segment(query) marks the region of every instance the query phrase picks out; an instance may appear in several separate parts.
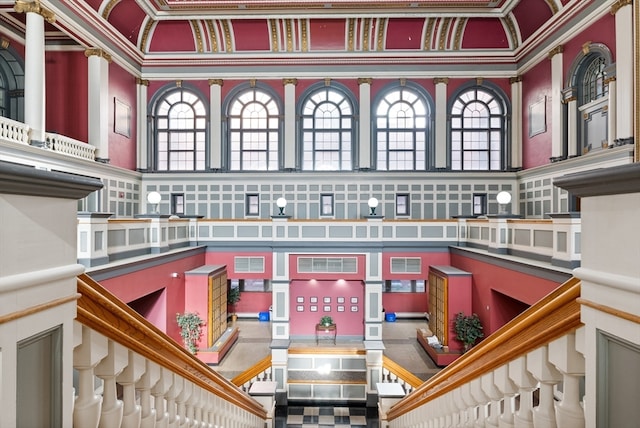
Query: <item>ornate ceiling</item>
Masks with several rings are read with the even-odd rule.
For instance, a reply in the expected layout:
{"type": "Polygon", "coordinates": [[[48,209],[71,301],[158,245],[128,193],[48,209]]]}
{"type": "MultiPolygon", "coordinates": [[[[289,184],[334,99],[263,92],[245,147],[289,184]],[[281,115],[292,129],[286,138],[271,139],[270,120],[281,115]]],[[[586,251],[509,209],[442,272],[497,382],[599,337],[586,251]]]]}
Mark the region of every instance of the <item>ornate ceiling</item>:
{"type": "MultiPolygon", "coordinates": [[[[94,47],[101,48],[130,67],[142,70],[158,70],[179,67],[244,67],[267,66],[342,67],[368,65],[388,70],[398,65],[470,63],[513,64],[576,17],[598,7],[602,0],[422,0],[411,1],[379,0],[245,0],[240,2],[229,0],[41,0],[41,6],[55,13],[56,21],[47,27],[47,44],[63,46],[74,44],[84,48],[94,47]]],[[[0,0],[0,30],[24,35],[24,14],[15,13],[12,2],[4,3],[0,0]]]]}

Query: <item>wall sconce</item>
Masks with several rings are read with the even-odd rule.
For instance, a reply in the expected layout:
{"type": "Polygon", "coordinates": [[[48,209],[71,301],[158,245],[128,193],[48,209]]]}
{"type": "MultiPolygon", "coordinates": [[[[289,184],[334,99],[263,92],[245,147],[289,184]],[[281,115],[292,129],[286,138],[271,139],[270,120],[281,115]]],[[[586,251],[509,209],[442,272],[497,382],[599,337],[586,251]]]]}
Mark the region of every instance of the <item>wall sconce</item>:
{"type": "Polygon", "coordinates": [[[367,203],[370,209],[370,215],[372,215],[372,216],[376,215],[375,210],[379,203],[378,199],[374,197],[371,197],[368,201],[367,203]]]}
{"type": "Polygon", "coordinates": [[[281,197],[277,199],[276,204],[279,209],[279,215],[284,215],[284,210],[287,205],[287,202],[285,198],[283,197],[281,197]]]}
{"type": "Polygon", "coordinates": [[[147,194],[147,202],[153,206],[153,213],[158,213],[158,205],[160,202],[162,198],[160,193],[154,191],[147,194]]]}
{"type": "Polygon", "coordinates": [[[179,276],[180,276],[178,272],[172,272],[171,275],[172,278],[179,278],[179,276]]]}
{"type": "Polygon", "coordinates": [[[496,196],[496,201],[498,202],[499,206],[499,214],[507,214],[506,205],[508,205],[511,201],[511,195],[509,192],[505,191],[500,191],[496,196]]]}

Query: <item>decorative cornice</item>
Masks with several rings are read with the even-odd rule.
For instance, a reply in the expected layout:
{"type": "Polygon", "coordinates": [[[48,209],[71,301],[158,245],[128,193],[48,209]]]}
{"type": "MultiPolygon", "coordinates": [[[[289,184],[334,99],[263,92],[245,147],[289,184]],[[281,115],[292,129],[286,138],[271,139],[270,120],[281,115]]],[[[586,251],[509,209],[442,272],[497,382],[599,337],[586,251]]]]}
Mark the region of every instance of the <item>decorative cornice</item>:
{"type": "Polygon", "coordinates": [[[436,77],[438,78],[434,78],[433,81],[435,85],[440,84],[448,84],[449,82],[449,78],[447,77],[436,77]]]}
{"type": "Polygon", "coordinates": [[[42,16],[48,23],[52,24],[56,21],[54,13],[40,5],[39,1],[33,2],[26,2],[22,0],[16,0],[14,6],[14,10],[18,13],[30,13],[28,12],[36,13],[42,16]]]}
{"type": "Polygon", "coordinates": [[[521,75],[519,75],[509,78],[510,85],[511,84],[518,83],[522,82],[523,78],[521,75]]]}
{"type": "Polygon", "coordinates": [[[298,79],[296,78],[283,78],[282,81],[283,86],[290,85],[294,85],[295,87],[298,83],[298,79]]]}
{"type": "Polygon", "coordinates": [[[559,45],[549,51],[548,56],[549,60],[550,59],[557,54],[559,54],[563,53],[564,48],[563,45],[559,45]]]}
{"type": "Polygon", "coordinates": [[[366,84],[371,85],[373,80],[372,78],[358,78],[357,81],[358,85],[366,84]]]}
{"type": "Polygon", "coordinates": [[[150,82],[150,81],[146,79],[142,79],[137,77],[136,80],[136,84],[141,86],[145,86],[148,87],[150,82]]]}
{"type": "Polygon", "coordinates": [[[224,83],[223,79],[208,79],[208,82],[209,86],[216,85],[218,85],[222,87],[224,83]]]}
{"type": "Polygon", "coordinates": [[[618,0],[611,6],[610,11],[611,15],[615,15],[619,10],[625,6],[630,5],[632,5],[633,1],[631,0],[618,0]]]}
{"type": "Polygon", "coordinates": [[[96,56],[100,57],[104,59],[108,62],[112,62],[112,58],[110,54],[99,48],[89,48],[84,51],[86,57],[88,58],[92,56],[96,56]]]}

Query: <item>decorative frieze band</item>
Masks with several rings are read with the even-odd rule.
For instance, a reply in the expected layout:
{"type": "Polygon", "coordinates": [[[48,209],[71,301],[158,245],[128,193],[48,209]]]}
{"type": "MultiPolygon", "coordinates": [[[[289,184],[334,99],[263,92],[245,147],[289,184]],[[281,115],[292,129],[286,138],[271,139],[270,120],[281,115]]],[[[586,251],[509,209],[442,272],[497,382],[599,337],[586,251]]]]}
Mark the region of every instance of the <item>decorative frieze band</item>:
{"type": "Polygon", "coordinates": [[[112,58],[110,54],[99,48],[89,48],[84,51],[86,57],[88,58],[92,56],[96,56],[100,57],[104,59],[108,62],[112,62],[112,58]]]}
{"type": "Polygon", "coordinates": [[[28,2],[21,0],[16,0],[14,6],[14,10],[18,13],[30,13],[28,12],[36,13],[42,16],[47,22],[51,24],[55,23],[55,16],[53,12],[45,8],[38,2],[28,2]]]}

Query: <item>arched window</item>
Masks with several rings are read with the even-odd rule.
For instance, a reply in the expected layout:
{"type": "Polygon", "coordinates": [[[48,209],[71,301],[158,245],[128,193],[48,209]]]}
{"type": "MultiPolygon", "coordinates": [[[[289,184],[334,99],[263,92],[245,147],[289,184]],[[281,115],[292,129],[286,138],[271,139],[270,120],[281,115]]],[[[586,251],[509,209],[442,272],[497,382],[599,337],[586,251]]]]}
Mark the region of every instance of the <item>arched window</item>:
{"type": "Polygon", "coordinates": [[[450,161],[452,170],[475,170],[496,171],[504,168],[503,155],[505,140],[506,122],[505,124],[506,108],[503,99],[492,89],[482,86],[475,86],[464,90],[455,97],[450,109],[450,161]]]}
{"type": "Polygon", "coordinates": [[[409,170],[424,171],[427,167],[427,152],[431,142],[432,119],[431,114],[431,105],[427,95],[416,87],[410,86],[398,86],[394,87],[382,92],[381,98],[374,103],[374,137],[376,144],[376,169],[384,171],[405,171],[409,170]]]}
{"type": "Polygon", "coordinates": [[[0,116],[23,122],[24,120],[24,67],[21,57],[16,53],[12,47],[0,49],[0,116]]]}
{"type": "Polygon", "coordinates": [[[606,64],[605,59],[601,56],[595,56],[591,61],[584,65],[584,74],[582,80],[581,96],[582,104],[586,104],[603,97],[608,94],[608,86],[605,82],[605,70],[606,64]]]}
{"type": "Polygon", "coordinates": [[[156,171],[191,171],[206,170],[206,141],[208,117],[204,101],[193,91],[180,87],[168,91],[159,98],[155,106],[156,156],[156,171]]]}
{"type": "Polygon", "coordinates": [[[353,169],[353,154],[355,133],[354,104],[346,89],[332,82],[330,86],[322,85],[316,85],[302,98],[300,111],[301,129],[301,142],[302,170],[313,171],[344,171],[353,169]]]}
{"type": "Polygon", "coordinates": [[[281,129],[280,108],[277,101],[266,88],[255,87],[241,89],[236,94],[231,96],[227,109],[228,132],[229,169],[233,171],[271,171],[279,169],[279,138],[281,129]]]}

